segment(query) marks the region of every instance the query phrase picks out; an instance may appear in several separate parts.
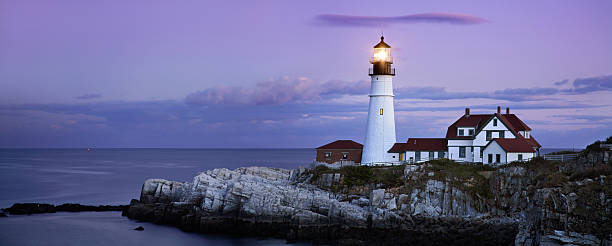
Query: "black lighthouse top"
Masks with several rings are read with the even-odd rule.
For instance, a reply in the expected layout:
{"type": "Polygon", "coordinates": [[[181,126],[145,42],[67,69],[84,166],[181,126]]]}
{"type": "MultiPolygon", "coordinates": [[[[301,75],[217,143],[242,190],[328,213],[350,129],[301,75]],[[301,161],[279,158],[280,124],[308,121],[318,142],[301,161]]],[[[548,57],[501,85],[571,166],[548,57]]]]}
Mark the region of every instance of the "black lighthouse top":
{"type": "Polygon", "coordinates": [[[384,42],[384,36],[381,36],[381,40],[378,44],[373,47],[376,48],[391,48],[391,46],[390,46],[384,42]]]}
{"type": "Polygon", "coordinates": [[[390,67],[393,63],[393,59],[391,55],[391,46],[384,42],[384,38],[385,37],[381,36],[381,40],[378,44],[374,46],[374,54],[370,61],[373,66],[369,71],[369,76],[378,75],[388,75],[395,76],[395,69],[390,67]]]}

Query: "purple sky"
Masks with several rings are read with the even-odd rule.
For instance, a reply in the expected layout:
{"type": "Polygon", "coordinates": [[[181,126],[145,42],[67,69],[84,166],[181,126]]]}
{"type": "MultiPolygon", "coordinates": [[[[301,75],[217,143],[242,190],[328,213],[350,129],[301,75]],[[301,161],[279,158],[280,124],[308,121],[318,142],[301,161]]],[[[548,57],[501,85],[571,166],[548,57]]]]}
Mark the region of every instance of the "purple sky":
{"type": "Polygon", "coordinates": [[[363,141],[368,101],[368,59],[382,31],[393,50],[397,75],[394,79],[397,134],[399,142],[411,137],[443,137],[447,127],[469,106],[473,113],[492,113],[497,106],[508,107],[533,129],[533,134],[544,147],[580,147],[612,134],[612,1],[480,1],[439,3],[434,1],[243,1],[235,3],[202,1],[51,1],[0,0],[0,147],[316,147],[337,139],[363,141]]]}

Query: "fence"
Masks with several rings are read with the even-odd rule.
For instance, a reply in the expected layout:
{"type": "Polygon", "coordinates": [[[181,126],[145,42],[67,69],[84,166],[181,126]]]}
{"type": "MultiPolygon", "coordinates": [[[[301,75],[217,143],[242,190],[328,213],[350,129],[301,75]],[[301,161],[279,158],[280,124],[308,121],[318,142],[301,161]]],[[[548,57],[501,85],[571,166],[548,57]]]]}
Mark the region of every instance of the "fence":
{"type": "Polygon", "coordinates": [[[336,169],[338,169],[344,166],[354,166],[356,165],[354,161],[346,161],[342,160],[331,164],[325,162],[321,162],[313,161],[312,165],[311,163],[312,168],[319,166],[325,166],[329,168],[336,169]]]}
{"type": "Polygon", "coordinates": [[[567,161],[576,160],[578,156],[578,154],[558,154],[556,155],[546,154],[542,156],[545,160],[562,161],[567,161]]]}

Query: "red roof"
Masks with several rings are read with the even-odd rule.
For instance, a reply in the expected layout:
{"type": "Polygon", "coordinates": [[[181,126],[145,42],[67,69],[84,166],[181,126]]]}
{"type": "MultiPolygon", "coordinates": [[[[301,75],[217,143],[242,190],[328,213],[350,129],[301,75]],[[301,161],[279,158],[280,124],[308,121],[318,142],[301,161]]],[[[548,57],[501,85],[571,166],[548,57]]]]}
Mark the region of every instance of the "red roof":
{"type": "Polygon", "coordinates": [[[496,138],[488,144],[487,145],[487,146],[494,141],[498,143],[501,147],[503,149],[507,152],[535,152],[534,147],[530,141],[524,138],[496,138]]]}
{"type": "Polygon", "coordinates": [[[475,136],[457,136],[457,127],[474,127],[477,134],[493,116],[497,116],[509,129],[515,136],[519,136],[518,131],[532,130],[519,118],[513,114],[497,114],[472,114],[463,116],[450,126],[449,126],[447,131],[446,138],[465,139],[471,139],[475,136]]]}
{"type": "Polygon", "coordinates": [[[504,114],[505,118],[509,121],[510,125],[512,125],[517,131],[521,131],[532,130],[526,124],[515,115],[513,114],[504,114]]]}
{"type": "Polygon", "coordinates": [[[392,148],[387,152],[392,153],[398,153],[408,151],[447,151],[447,139],[443,138],[409,138],[406,143],[395,143],[392,148]]]}
{"type": "Polygon", "coordinates": [[[363,149],[363,145],[358,143],[351,140],[338,140],[331,143],[321,146],[315,149],[363,149]]]}
{"type": "Polygon", "coordinates": [[[484,126],[484,124],[494,115],[490,114],[471,114],[469,115],[465,115],[460,118],[454,123],[450,126],[449,126],[447,131],[446,138],[459,138],[472,139],[474,136],[457,136],[457,127],[474,127],[477,131],[484,126]]]}

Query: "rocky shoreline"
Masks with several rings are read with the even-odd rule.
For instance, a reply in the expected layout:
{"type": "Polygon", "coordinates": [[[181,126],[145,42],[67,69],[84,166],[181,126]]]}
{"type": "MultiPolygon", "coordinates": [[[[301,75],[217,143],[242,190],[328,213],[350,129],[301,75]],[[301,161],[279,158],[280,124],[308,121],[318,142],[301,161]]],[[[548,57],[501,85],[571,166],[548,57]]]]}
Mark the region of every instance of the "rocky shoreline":
{"type": "Polygon", "coordinates": [[[252,167],[229,170],[224,168],[205,171],[194,177],[193,182],[178,182],[159,179],[148,179],[143,185],[139,200],[133,199],[129,206],[91,206],[75,204],[52,205],[46,204],[16,204],[3,211],[12,214],[25,214],[67,211],[123,211],[123,215],[131,219],[176,226],[184,231],[246,236],[284,238],[287,242],[304,241],[337,245],[378,245],[401,244],[432,245],[450,244],[457,245],[612,245],[612,170],[610,166],[580,165],[537,160],[527,163],[496,168],[458,164],[445,159],[422,164],[391,167],[353,167],[337,169],[320,168],[287,170],[278,168],[252,167]]]}
{"type": "Polygon", "coordinates": [[[193,182],[182,183],[157,179],[147,180],[143,186],[140,200],[133,200],[127,212],[129,218],[158,223],[173,225],[187,231],[276,237],[285,238],[289,241],[304,240],[337,244],[420,244],[424,245],[445,244],[489,245],[560,245],[569,243],[579,245],[610,245],[609,217],[612,200],[608,189],[610,185],[604,176],[552,187],[542,186],[537,174],[519,166],[508,167],[485,173],[491,197],[485,197],[455,184],[452,177],[439,177],[425,165],[405,165],[401,179],[405,182],[401,187],[383,189],[374,187],[361,187],[358,192],[334,191],[334,186],[346,182],[349,177],[340,173],[314,174],[307,169],[289,170],[261,167],[239,168],[235,170],[217,169],[204,172],[195,177],[193,182]],[[581,214],[579,206],[587,206],[594,210],[581,214]],[[590,221],[582,217],[590,214],[600,216],[590,221]],[[598,223],[601,227],[589,227],[588,223],[598,223]],[[596,193],[581,192],[584,188],[596,193]],[[594,201],[588,196],[594,195],[598,198],[594,201]],[[597,190],[594,185],[605,190],[597,190]],[[575,190],[568,190],[573,185],[575,190]]]}

